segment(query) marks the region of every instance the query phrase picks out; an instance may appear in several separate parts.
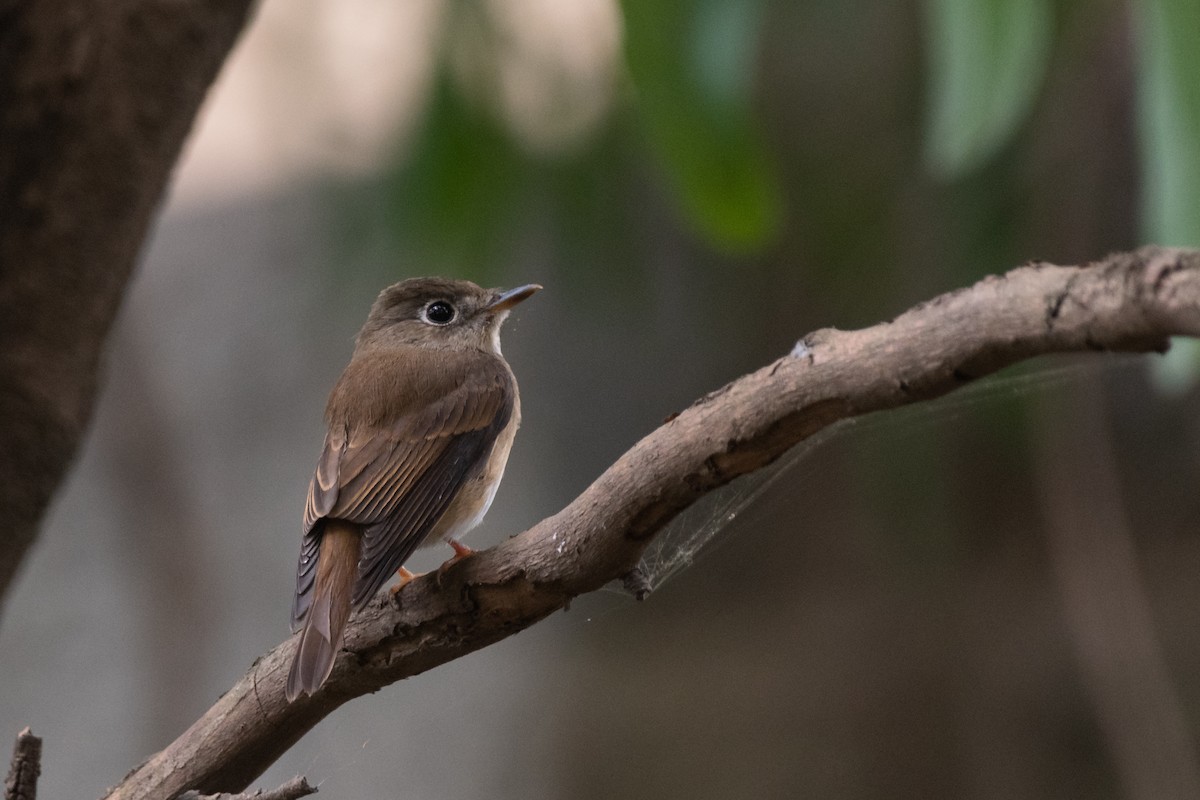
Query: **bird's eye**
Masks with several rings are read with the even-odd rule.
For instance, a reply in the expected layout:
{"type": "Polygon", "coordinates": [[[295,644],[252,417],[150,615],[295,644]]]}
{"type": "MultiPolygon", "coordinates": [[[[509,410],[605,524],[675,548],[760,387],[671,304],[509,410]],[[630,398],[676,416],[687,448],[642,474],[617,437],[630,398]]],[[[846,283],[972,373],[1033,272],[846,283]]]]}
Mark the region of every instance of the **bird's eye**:
{"type": "Polygon", "coordinates": [[[445,325],[451,322],[455,317],[456,313],[454,307],[445,301],[434,301],[427,306],[424,311],[424,316],[427,322],[437,325],[445,325]]]}

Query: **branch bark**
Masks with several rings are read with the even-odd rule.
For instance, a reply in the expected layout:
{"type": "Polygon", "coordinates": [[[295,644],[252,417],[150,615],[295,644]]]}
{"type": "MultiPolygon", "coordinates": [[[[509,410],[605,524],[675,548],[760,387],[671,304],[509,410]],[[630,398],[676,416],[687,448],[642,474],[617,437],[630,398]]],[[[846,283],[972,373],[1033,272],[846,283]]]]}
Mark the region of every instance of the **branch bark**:
{"type": "Polygon", "coordinates": [[[296,777],[273,790],[265,792],[261,791],[239,794],[231,794],[225,793],[214,795],[203,795],[195,791],[188,791],[179,796],[177,800],[295,800],[316,793],[318,789],[310,785],[304,777],[296,777]]]}
{"type": "Polygon", "coordinates": [[[0,410],[0,509],[5,521],[0,540],[0,595],[2,599],[35,535],[43,512],[72,459],[92,411],[104,343],[155,210],[195,114],[246,19],[251,0],[129,0],[117,3],[0,0],[0,177],[0,410]]]}
{"type": "Polygon", "coordinates": [[[38,780],[41,773],[42,741],[40,737],[33,735],[30,728],[26,727],[18,735],[15,743],[9,771],[5,784],[5,800],[36,800],[38,780]]]}
{"type": "Polygon", "coordinates": [[[670,519],[705,493],[774,461],[789,448],[838,420],[936,397],[1018,361],[1051,352],[1164,351],[1171,335],[1200,335],[1200,251],[1147,248],[1077,268],[1035,263],[923,303],[891,321],[858,331],[819,330],[805,337],[790,354],[702,398],[636,444],[564,510],[506,542],[406,585],[395,601],[385,593],[353,620],[331,678],[315,696],[287,704],[283,691],[294,643],[286,641],[255,661],[246,675],[171,745],[132,772],[107,796],[111,799],[170,798],[189,788],[208,793],[240,791],[323,717],[346,701],[459,657],[520,631],[564,606],[574,597],[632,573],[648,543],[670,519]]]}

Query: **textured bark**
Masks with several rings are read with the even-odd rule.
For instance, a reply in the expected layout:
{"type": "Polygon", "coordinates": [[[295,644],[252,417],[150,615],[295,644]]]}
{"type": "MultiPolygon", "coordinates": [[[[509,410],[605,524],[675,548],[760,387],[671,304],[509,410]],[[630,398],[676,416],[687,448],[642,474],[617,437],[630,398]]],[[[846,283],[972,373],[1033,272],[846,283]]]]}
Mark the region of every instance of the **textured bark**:
{"type": "Polygon", "coordinates": [[[317,722],[342,703],[491,644],[534,623],[566,605],[574,597],[630,575],[647,545],[671,518],[707,492],[774,461],[789,448],[838,420],[936,397],[1008,365],[1048,352],[1165,351],[1169,335],[1200,335],[1200,252],[1149,248],[1079,268],[1035,263],[924,303],[889,322],[858,331],[819,330],[802,339],[792,353],[704,397],[637,443],[565,509],[514,538],[405,586],[397,602],[385,594],[350,622],[345,646],[327,683],[312,697],[286,703],[284,687],[294,643],[288,640],[254,662],[248,673],[176,741],[129,774],[108,798],[170,798],[189,788],[207,793],[240,791],[317,722]]]}
{"type": "Polygon", "coordinates": [[[318,788],[312,786],[302,777],[296,777],[273,790],[264,792],[258,791],[241,794],[231,794],[225,793],[214,795],[203,795],[194,791],[188,791],[179,796],[178,800],[295,800],[316,793],[318,788]]]}
{"type": "Polygon", "coordinates": [[[72,459],[91,414],[104,343],[155,210],[197,110],[246,19],[251,0],[114,0],[0,0],[0,245],[0,511],[5,521],[0,538],[0,600],[34,538],[43,512],[72,459]]]}
{"type": "Polygon", "coordinates": [[[32,734],[30,728],[25,728],[17,736],[5,786],[5,800],[36,800],[38,780],[41,773],[42,739],[32,734]]]}

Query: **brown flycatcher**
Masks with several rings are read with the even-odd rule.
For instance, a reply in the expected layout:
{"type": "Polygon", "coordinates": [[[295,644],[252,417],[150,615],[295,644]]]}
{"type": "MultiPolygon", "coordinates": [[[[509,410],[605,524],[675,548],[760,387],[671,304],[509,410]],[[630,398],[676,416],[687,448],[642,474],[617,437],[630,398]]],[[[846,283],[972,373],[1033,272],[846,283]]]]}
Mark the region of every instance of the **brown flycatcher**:
{"type": "Polygon", "coordinates": [[[333,389],[326,410],[327,434],[308,493],[292,615],[293,629],[302,631],[287,683],[287,700],[314,693],[329,676],[352,608],[361,609],[419,546],[445,539],[460,555],[467,551],[456,539],[478,524],[490,506],[503,473],[521,416],[517,381],[500,351],[499,330],[510,309],[542,288],[533,284],[506,291],[483,289],[471,282],[421,277],[398,283],[381,292],[356,340],[353,356],[333,389]]]}

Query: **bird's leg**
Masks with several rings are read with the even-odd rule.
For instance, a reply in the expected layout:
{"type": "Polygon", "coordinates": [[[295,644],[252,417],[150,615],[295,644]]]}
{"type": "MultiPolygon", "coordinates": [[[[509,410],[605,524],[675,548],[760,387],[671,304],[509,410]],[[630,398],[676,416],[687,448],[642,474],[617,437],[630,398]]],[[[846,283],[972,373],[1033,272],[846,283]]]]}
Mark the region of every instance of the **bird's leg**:
{"type": "Polygon", "coordinates": [[[446,540],[449,545],[455,551],[455,556],[451,559],[450,564],[468,556],[473,555],[475,551],[471,548],[452,538],[446,540]]]}
{"type": "Polygon", "coordinates": [[[402,566],[396,571],[400,581],[390,588],[390,594],[394,597],[412,580],[420,576],[410,571],[406,568],[402,566]]]}
{"type": "Polygon", "coordinates": [[[440,565],[437,571],[437,575],[441,575],[443,571],[467,557],[472,555],[476,552],[471,548],[452,538],[446,538],[446,543],[453,548],[454,552],[453,556],[440,565]]]}

